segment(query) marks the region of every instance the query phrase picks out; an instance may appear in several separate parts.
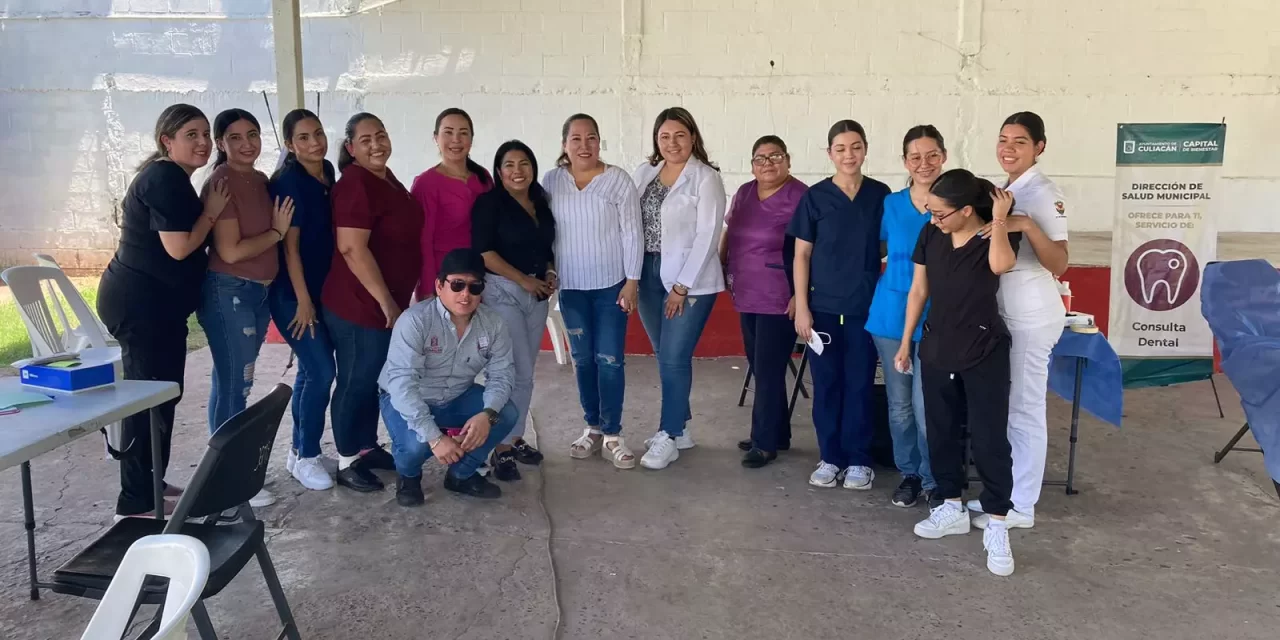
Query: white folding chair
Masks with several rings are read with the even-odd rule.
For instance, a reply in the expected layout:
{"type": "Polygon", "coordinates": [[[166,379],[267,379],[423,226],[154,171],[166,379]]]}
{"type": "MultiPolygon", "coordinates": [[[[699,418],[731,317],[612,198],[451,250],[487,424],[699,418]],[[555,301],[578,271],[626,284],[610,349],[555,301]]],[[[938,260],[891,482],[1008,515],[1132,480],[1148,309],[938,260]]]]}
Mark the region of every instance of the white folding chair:
{"type": "Polygon", "coordinates": [[[559,365],[564,365],[568,362],[569,345],[567,332],[560,312],[558,292],[555,292],[550,302],[550,310],[548,314],[546,324],[548,333],[551,340],[556,359],[559,365]]]}
{"type": "Polygon", "coordinates": [[[135,603],[147,576],[168,577],[168,585],[157,632],[151,636],[154,640],[183,640],[187,638],[186,628],[191,609],[198,602],[207,582],[210,570],[210,557],[205,545],[193,537],[175,534],[163,534],[143,537],[130,546],[80,640],[101,640],[122,638],[136,613],[135,603]]]}

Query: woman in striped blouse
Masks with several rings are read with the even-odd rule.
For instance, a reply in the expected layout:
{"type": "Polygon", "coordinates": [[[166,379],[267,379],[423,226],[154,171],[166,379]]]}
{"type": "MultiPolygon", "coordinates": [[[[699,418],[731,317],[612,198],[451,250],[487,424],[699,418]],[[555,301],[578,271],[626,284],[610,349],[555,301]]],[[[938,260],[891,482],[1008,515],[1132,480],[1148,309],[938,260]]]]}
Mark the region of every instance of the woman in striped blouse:
{"type": "Polygon", "coordinates": [[[641,218],[638,194],[627,172],[599,160],[600,140],[597,122],[590,115],[576,114],[565,121],[562,130],[563,151],[554,168],[541,181],[549,196],[557,231],[554,248],[559,280],[559,304],[569,339],[586,427],[582,436],[570,446],[571,457],[587,459],[597,451],[619,469],[633,469],[637,459],[621,438],[621,419],[625,384],[623,348],[629,314],[637,308],[638,284],[642,269],[641,218]]]}

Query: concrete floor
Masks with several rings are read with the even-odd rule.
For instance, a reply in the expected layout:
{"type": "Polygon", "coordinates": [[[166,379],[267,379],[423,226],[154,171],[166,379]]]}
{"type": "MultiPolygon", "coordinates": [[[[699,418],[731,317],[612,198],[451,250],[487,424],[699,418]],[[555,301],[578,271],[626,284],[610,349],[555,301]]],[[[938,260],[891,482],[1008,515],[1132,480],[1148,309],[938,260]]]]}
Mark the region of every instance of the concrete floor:
{"type": "MultiPolygon", "coordinates": [[[[1047,488],[1033,529],[1012,534],[1019,570],[1007,580],[987,574],[979,533],[937,541],[916,540],[910,529],[926,509],[898,509],[887,502],[898,475],[883,469],[872,492],[811,488],[806,481],[817,457],[805,400],[795,419],[796,448],[763,470],[743,470],[734,444],[748,429],[750,408],[735,407],[744,363],[738,359],[697,361],[693,432],[700,445],[663,472],[615,470],[602,460],[574,461],[565,452],[582,427],[571,370],[545,354],[539,365],[535,419],[547,461],[494,503],[477,503],[443,492],[439,467],[428,465],[428,505],[410,511],[395,505],[392,490],[370,497],[346,491],[306,492],[283,471],[290,419],[281,428],[268,481],[282,500],[259,514],[269,524],[271,551],[304,638],[552,638],[556,629],[558,588],[563,638],[1039,638],[1275,638],[1280,624],[1280,506],[1256,454],[1234,454],[1215,467],[1210,456],[1240,424],[1240,406],[1225,380],[1219,381],[1228,418],[1219,420],[1208,383],[1130,392],[1123,431],[1086,418],[1081,427],[1078,497],[1047,488]]],[[[41,575],[48,574],[105,528],[111,515],[118,480],[96,434],[34,461],[41,575]]],[[[0,473],[0,638],[77,638],[94,610],[93,603],[52,594],[37,602],[27,601],[18,469],[0,473]]],[[[253,566],[208,605],[222,638],[274,638],[275,620],[261,576],[253,566]]],[[[190,476],[202,450],[209,356],[202,350],[189,361],[189,392],[181,406],[170,478],[181,482],[190,476]]],[[[634,449],[652,432],[659,398],[654,360],[631,358],[625,423],[634,449]]],[[[1069,406],[1054,398],[1051,409],[1050,475],[1063,475],[1069,406]]],[[[287,349],[268,345],[260,361],[257,396],[282,376],[287,349]]]]}

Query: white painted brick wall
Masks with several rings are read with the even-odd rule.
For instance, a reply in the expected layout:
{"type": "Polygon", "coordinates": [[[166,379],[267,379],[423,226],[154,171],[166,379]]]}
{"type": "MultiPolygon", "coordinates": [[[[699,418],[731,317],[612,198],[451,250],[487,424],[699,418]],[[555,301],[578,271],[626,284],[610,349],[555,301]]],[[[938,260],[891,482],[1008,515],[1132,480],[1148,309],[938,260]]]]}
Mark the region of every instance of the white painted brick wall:
{"type": "MultiPolygon", "coordinates": [[[[835,119],[855,117],[867,127],[871,143],[867,172],[897,186],[903,182],[898,143],[904,130],[917,123],[934,123],[947,135],[952,164],[990,175],[999,171],[992,154],[1000,122],[1011,112],[1030,108],[1046,117],[1051,142],[1043,164],[1069,194],[1073,230],[1106,230],[1112,221],[1114,124],[1123,121],[1216,121],[1225,117],[1230,124],[1220,228],[1224,231],[1280,231],[1280,217],[1268,213],[1280,196],[1280,123],[1280,4],[1270,0],[1071,0],[480,0],[468,3],[439,0],[302,0],[306,104],[319,109],[336,142],[347,115],[363,109],[383,116],[395,141],[394,169],[406,180],[436,161],[430,128],[437,111],[455,105],[470,110],[478,126],[475,159],[488,166],[495,146],[515,136],[528,141],[548,165],[558,153],[560,124],[570,112],[589,111],[602,122],[606,158],[631,170],[650,150],[649,129],[658,110],[678,103],[693,110],[731,189],[749,177],[748,147],[757,136],[775,132],[791,143],[796,173],[811,182],[828,173],[824,132],[835,119]],[[974,15],[973,42],[962,43],[961,16],[974,15]]],[[[58,250],[88,264],[109,255],[115,241],[113,212],[138,160],[150,150],[153,119],[166,104],[186,100],[213,114],[231,106],[249,108],[266,123],[265,89],[276,119],[270,0],[8,0],[0,9],[0,167],[6,197],[0,200],[0,261],[26,260],[30,250],[58,250]]],[[[262,168],[272,167],[277,152],[268,126],[262,168]]]]}

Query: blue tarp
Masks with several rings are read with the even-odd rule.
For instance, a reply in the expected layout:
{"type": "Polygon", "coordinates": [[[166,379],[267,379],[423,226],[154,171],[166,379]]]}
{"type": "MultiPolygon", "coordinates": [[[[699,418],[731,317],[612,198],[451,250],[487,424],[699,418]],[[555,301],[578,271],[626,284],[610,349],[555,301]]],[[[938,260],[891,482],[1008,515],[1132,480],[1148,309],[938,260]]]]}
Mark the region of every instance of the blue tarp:
{"type": "Polygon", "coordinates": [[[1123,375],[1119,358],[1101,333],[1079,333],[1066,329],[1052,353],[1049,376],[1049,389],[1069,402],[1073,401],[1075,376],[1078,359],[1083,358],[1087,361],[1083,373],[1081,399],[1081,408],[1097,418],[1120,428],[1123,408],[1123,375]]]}
{"type": "Polygon", "coordinates": [[[1263,450],[1266,468],[1273,480],[1280,481],[1280,273],[1267,261],[1259,259],[1211,263],[1206,267],[1201,295],[1202,311],[1219,345],[1222,369],[1241,397],[1243,409],[1254,436],[1263,450]]]}

